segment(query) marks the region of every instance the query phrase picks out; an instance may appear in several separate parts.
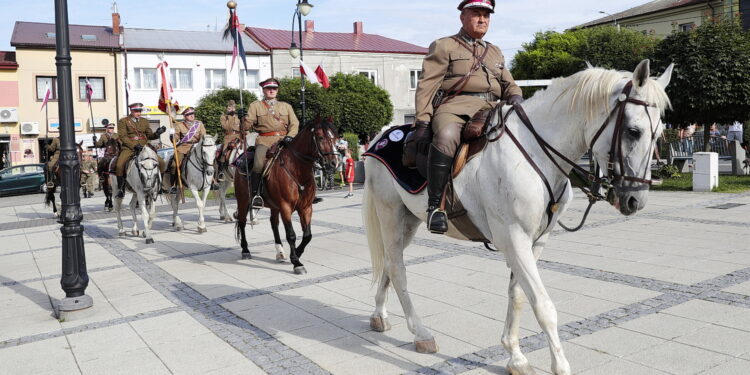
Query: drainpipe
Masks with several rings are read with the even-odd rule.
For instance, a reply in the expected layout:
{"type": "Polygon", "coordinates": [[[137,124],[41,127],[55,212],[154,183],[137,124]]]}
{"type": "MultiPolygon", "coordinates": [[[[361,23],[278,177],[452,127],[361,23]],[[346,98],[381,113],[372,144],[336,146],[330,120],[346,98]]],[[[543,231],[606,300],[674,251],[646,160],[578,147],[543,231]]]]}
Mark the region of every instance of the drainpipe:
{"type": "Polygon", "coordinates": [[[118,67],[117,58],[117,54],[116,50],[113,49],[114,68],[115,76],[115,84],[114,86],[115,90],[116,112],[116,116],[114,120],[113,118],[113,122],[116,122],[119,118],[120,117],[119,112],[120,107],[119,106],[119,91],[118,87],[119,81],[118,67]]]}
{"type": "Polygon", "coordinates": [[[707,6],[711,9],[711,18],[714,18],[715,16],[715,10],[711,3],[712,0],[707,0],[706,2],[707,6]]]}

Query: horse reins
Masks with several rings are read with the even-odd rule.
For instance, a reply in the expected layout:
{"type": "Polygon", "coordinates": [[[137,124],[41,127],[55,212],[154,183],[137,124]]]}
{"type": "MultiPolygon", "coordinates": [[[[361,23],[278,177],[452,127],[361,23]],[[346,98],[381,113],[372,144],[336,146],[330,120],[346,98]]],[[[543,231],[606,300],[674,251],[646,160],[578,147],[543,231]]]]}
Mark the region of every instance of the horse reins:
{"type": "MultiPolygon", "coordinates": [[[[559,203],[564,190],[557,199],[549,182],[549,181],[535,162],[506,125],[507,120],[511,113],[515,112],[521,121],[534,137],[544,153],[563,174],[568,175],[552,154],[558,157],[573,168],[576,172],[586,177],[588,181],[595,185],[605,188],[607,192],[605,196],[585,187],[578,187],[589,197],[589,205],[586,210],[580,225],[574,228],[569,228],[560,223],[565,230],[574,232],[582,228],[593,204],[598,201],[605,200],[613,188],[612,183],[619,180],[651,185],[652,180],[644,179],[649,167],[647,162],[643,178],[624,175],[624,161],[622,149],[622,138],[625,110],[627,103],[643,106],[649,119],[652,149],[656,134],[648,108],[653,106],[652,104],[629,97],[633,86],[632,80],[626,84],[618,98],[618,102],[602,124],[589,145],[589,149],[593,149],[593,147],[603,132],[607,127],[612,116],[617,113],[607,164],[607,174],[604,178],[586,170],[554,148],[538,134],[522,107],[518,104],[512,106],[504,116],[500,115],[499,123],[486,131],[485,135],[499,130],[500,135],[488,140],[494,142],[500,139],[505,131],[527,161],[541,178],[550,197],[546,210],[548,218],[547,227],[551,224],[553,218],[559,207],[559,203]],[[615,158],[619,164],[620,168],[618,174],[615,169],[615,158]]],[[[648,157],[650,158],[652,150],[649,150],[648,157]]]]}

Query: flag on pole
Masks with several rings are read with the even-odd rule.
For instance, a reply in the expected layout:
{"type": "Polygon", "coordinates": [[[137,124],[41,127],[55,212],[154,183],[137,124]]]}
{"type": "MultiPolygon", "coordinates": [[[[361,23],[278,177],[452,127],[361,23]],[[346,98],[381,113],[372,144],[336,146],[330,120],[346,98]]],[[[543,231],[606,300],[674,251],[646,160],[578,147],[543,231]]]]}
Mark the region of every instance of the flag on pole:
{"type": "Polygon", "coordinates": [[[49,83],[46,84],[46,89],[42,105],[40,111],[44,109],[48,102],[51,96],[51,90],[49,86],[49,83]]]}
{"type": "Polygon", "coordinates": [[[90,82],[88,76],[86,79],[85,89],[87,101],[90,106],[91,102],[93,94],[93,88],[90,82]]]}
{"type": "Polygon", "coordinates": [[[177,102],[172,100],[171,94],[173,91],[169,78],[168,64],[166,61],[162,61],[156,66],[159,71],[161,80],[161,86],[159,99],[158,103],[158,107],[162,112],[166,113],[170,113],[170,107],[173,107],[176,113],[179,109],[179,106],[177,102]]]}
{"type": "Polygon", "coordinates": [[[224,40],[231,38],[233,45],[232,60],[230,68],[230,73],[232,70],[237,57],[239,55],[243,63],[246,71],[247,67],[246,56],[241,36],[242,29],[235,9],[229,8],[229,20],[223,35],[224,40]]]}
{"type": "Polygon", "coordinates": [[[316,72],[311,69],[310,67],[305,64],[303,60],[300,59],[300,70],[301,74],[307,78],[311,83],[319,83],[317,77],[316,72]]]}
{"type": "Polygon", "coordinates": [[[125,77],[124,80],[124,84],[126,92],[129,96],[129,94],[132,88],[129,81],[127,77],[125,77]]]}
{"type": "Polygon", "coordinates": [[[316,69],[315,72],[317,79],[324,89],[325,88],[329,88],[330,86],[329,80],[327,75],[322,66],[323,65],[319,65],[316,69]]]}

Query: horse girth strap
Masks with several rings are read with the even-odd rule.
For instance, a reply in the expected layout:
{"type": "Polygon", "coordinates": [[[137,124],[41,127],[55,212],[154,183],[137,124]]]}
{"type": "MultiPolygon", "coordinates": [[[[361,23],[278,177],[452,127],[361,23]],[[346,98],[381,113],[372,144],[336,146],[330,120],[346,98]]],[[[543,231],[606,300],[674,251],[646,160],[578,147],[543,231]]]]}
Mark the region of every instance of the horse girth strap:
{"type": "Polygon", "coordinates": [[[440,104],[440,106],[460,94],[468,83],[471,76],[481,68],[484,63],[484,59],[490,49],[490,45],[488,43],[481,57],[476,55],[476,43],[473,48],[473,49],[463,42],[454,36],[453,39],[460,45],[467,49],[471,53],[474,60],[474,63],[469,71],[462,78],[449,88],[446,92],[451,94],[443,99],[440,104]]]}

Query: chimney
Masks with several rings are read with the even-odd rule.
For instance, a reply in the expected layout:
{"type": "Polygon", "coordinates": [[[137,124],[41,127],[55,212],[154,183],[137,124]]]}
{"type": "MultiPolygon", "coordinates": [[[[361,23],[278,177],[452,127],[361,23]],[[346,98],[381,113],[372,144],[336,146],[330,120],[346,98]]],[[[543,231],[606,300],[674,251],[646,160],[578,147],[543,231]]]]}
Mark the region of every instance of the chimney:
{"type": "Polygon", "coordinates": [[[120,17],[119,13],[112,13],[112,31],[113,35],[120,35],[120,17]]]}
{"type": "Polygon", "coordinates": [[[305,20],[305,32],[309,33],[313,33],[314,31],[314,21],[312,20],[305,20]]]}
{"type": "Polygon", "coordinates": [[[354,25],[354,34],[363,34],[363,22],[361,21],[356,21],[358,22],[354,22],[353,27],[354,25]]]}

